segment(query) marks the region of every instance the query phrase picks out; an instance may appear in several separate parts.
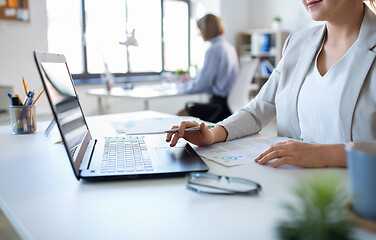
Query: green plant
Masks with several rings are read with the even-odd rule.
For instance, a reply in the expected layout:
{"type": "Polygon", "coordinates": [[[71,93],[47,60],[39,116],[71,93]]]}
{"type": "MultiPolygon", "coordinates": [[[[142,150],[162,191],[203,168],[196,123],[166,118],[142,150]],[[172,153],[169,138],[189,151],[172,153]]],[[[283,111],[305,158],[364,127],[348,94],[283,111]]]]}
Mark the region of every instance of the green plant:
{"type": "Polygon", "coordinates": [[[179,69],[175,71],[175,73],[180,75],[185,74],[189,73],[188,72],[187,70],[179,69]]]}
{"type": "Polygon", "coordinates": [[[281,22],[281,18],[277,16],[278,17],[274,17],[273,20],[274,21],[276,21],[281,22]]]}
{"type": "Polygon", "coordinates": [[[311,240],[331,240],[340,239],[342,240],[351,239],[352,226],[346,218],[345,206],[348,200],[348,197],[339,179],[332,176],[319,176],[301,183],[293,190],[298,199],[298,204],[285,204],[284,206],[288,212],[290,219],[280,223],[278,227],[278,232],[282,239],[292,239],[296,240],[300,239],[311,240]]]}

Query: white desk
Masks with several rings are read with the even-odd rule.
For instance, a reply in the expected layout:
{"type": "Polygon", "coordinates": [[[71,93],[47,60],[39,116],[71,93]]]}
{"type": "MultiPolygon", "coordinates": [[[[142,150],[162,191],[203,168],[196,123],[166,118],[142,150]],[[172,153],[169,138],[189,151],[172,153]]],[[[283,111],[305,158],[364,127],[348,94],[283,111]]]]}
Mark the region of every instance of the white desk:
{"type": "MultiPolygon", "coordinates": [[[[228,168],[207,160],[211,173],[250,178],[262,184],[263,190],[258,196],[225,196],[201,195],[186,189],[184,177],[178,178],[90,183],[76,180],[62,145],[54,145],[57,131],[53,132],[49,139],[45,139],[43,132],[48,123],[38,124],[39,132],[31,135],[11,135],[9,126],[0,126],[0,144],[1,148],[0,167],[0,207],[23,238],[43,240],[58,239],[190,239],[277,239],[276,226],[280,219],[287,217],[281,204],[292,199],[291,188],[293,184],[310,175],[327,172],[337,173],[346,183],[348,179],[347,169],[275,169],[253,163],[241,166],[228,168]]],[[[161,116],[166,115],[149,111],[142,112],[92,117],[88,121],[94,136],[109,135],[117,135],[108,120],[134,119],[161,116]]],[[[356,239],[373,239],[375,235],[359,230],[356,239]]]]}
{"type": "MultiPolygon", "coordinates": [[[[144,110],[149,110],[149,101],[153,99],[173,97],[180,96],[193,95],[190,93],[179,93],[177,88],[175,84],[151,84],[147,85],[137,85],[132,89],[124,89],[120,87],[113,87],[109,93],[105,88],[89,89],[87,92],[88,95],[96,96],[98,101],[98,105],[100,108],[100,112],[103,113],[103,107],[102,98],[113,97],[117,97],[135,99],[139,99],[143,101],[144,105],[144,110]]],[[[205,94],[197,94],[201,96],[205,94]]]]}

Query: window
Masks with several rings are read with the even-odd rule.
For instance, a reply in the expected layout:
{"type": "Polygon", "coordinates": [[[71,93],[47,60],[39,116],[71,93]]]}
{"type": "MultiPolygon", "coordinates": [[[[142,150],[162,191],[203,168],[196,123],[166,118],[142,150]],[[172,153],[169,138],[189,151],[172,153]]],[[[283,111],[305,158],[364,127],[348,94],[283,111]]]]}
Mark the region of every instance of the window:
{"type": "Polygon", "coordinates": [[[46,4],[48,15],[48,48],[50,52],[59,53],[63,53],[67,59],[72,74],[83,73],[84,69],[83,63],[83,59],[81,17],[81,6],[79,1],[75,0],[58,1],[56,0],[47,0],[46,4]]]}
{"type": "Polygon", "coordinates": [[[127,26],[128,32],[135,30],[135,35],[138,42],[138,47],[129,46],[129,63],[130,71],[139,72],[162,72],[162,13],[161,2],[154,0],[127,0],[127,6],[128,4],[127,13],[128,17],[127,26]]]}
{"type": "Polygon", "coordinates": [[[165,65],[165,70],[170,71],[174,71],[178,69],[186,69],[189,65],[189,52],[187,48],[189,45],[189,33],[188,29],[189,23],[189,17],[185,2],[168,0],[170,1],[165,1],[164,8],[164,17],[163,21],[164,25],[164,41],[165,65]]]}
{"type": "Polygon", "coordinates": [[[85,19],[86,27],[85,31],[87,62],[87,72],[90,74],[100,73],[104,72],[104,62],[107,63],[110,71],[116,73],[123,73],[127,72],[126,65],[127,58],[126,53],[124,46],[119,44],[119,41],[124,38],[126,30],[125,26],[126,20],[125,16],[126,6],[124,1],[115,1],[89,0],[85,2],[85,19]]]}
{"type": "Polygon", "coordinates": [[[189,51],[190,39],[189,0],[113,0],[109,1],[93,0],[67,0],[63,1],[53,0],[47,0],[48,28],[48,48],[50,52],[63,53],[66,57],[73,77],[81,79],[98,78],[104,71],[106,63],[110,72],[117,76],[132,75],[157,74],[163,71],[174,71],[180,69],[189,69],[190,57],[189,51]],[[134,32],[139,46],[126,46],[118,43],[123,42],[134,32]]]}

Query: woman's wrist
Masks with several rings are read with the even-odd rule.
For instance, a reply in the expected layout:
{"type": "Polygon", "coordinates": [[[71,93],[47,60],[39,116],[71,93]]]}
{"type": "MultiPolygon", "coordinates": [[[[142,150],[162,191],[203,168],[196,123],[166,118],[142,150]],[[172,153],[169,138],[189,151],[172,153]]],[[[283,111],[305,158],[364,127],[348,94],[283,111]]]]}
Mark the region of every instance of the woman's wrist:
{"type": "Polygon", "coordinates": [[[220,142],[222,142],[226,141],[228,134],[227,130],[222,126],[216,126],[216,127],[210,130],[211,131],[213,135],[213,139],[212,144],[220,142]]]}
{"type": "Polygon", "coordinates": [[[347,165],[346,160],[346,156],[345,145],[343,144],[321,144],[320,146],[322,149],[321,153],[322,151],[323,156],[322,157],[323,161],[328,164],[326,165],[329,167],[346,167],[347,165]]]}

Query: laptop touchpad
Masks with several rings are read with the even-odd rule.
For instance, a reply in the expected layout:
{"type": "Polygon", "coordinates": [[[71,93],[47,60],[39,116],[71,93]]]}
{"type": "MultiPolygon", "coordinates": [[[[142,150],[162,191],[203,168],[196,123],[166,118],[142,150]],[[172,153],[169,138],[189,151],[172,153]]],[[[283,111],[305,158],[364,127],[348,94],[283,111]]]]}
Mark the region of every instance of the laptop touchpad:
{"type": "Polygon", "coordinates": [[[185,147],[167,147],[165,148],[156,148],[157,153],[159,157],[158,161],[156,163],[158,166],[158,168],[162,168],[162,170],[165,166],[166,168],[171,170],[172,166],[176,166],[176,169],[181,169],[181,170],[192,167],[192,165],[196,165],[197,163],[197,159],[190,154],[185,147]]]}

